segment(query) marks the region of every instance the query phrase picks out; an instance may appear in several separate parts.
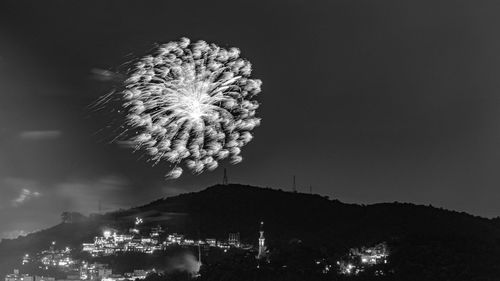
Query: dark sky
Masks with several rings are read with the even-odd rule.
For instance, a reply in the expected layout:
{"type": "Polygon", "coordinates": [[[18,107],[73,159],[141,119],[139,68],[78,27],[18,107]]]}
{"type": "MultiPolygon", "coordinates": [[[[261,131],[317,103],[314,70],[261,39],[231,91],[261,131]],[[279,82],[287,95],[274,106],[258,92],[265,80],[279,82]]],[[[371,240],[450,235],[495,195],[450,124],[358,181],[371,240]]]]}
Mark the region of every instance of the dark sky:
{"type": "Polygon", "coordinates": [[[42,228],[57,223],[63,210],[97,211],[100,199],[105,210],[141,204],[160,197],[197,190],[221,181],[222,168],[198,176],[184,175],[177,181],[163,181],[167,166],[151,167],[130,151],[108,143],[97,133],[109,120],[92,112],[86,106],[110,89],[110,84],[92,78],[91,69],[114,69],[134,57],[145,55],[155,43],[176,40],[183,36],[240,48],[243,56],[253,62],[254,76],[263,80],[263,90],[260,94],[262,125],[255,130],[255,138],[243,151],[244,161],[236,166],[227,166],[231,182],[291,189],[292,175],[296,175],[299,189],[306,191],[311,184],[315,192],[348,202],[365,203],[401,201],[433,205],[488,217],[500,216],[500,175],[498,171],[500,156],[500,20],[499,1],[375,1],[371,0],[291,1],[25,1],[13,0],[0,3],[0,237],[42,228]]]}

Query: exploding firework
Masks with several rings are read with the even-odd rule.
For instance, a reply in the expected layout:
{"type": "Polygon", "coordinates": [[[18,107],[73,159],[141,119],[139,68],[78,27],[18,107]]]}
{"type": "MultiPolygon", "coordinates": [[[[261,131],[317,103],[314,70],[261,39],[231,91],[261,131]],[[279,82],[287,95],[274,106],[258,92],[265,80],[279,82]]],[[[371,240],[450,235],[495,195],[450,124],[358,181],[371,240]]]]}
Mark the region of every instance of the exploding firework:
{"type": "Polygon", "coordinates": [[[192,43],[186,37],[177,42],[172,42],[159,46],[153,53],[140,59],[129,72],[122,91],[115,94],[125,113],[125,122],[119,135],[121,141],[127,142],[137,150],[142,150],[154,164],[164,161],[171,163],[173,167],[167,174],[167,178],[178,178],[185,167],[196,174],[216,169],[220,161],[227,158],[234,164],[241,162],[241,148],[252,139],[251,131],[260,124],[260,119],[254,115],[259,105],[254,98],[260,92],[261,80],[251,78],[251,63],[241,58],[239,49],[235,48],[224,49],[214,44],[209,44],[203,41],[192,43]]]}

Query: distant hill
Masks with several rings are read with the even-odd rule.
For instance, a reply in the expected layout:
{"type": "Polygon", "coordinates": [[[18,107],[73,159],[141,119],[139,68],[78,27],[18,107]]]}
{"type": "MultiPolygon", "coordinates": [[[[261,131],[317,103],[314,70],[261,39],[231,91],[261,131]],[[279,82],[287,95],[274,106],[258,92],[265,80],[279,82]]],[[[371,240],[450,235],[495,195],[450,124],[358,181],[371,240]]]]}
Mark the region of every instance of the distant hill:
{"type": "Polygon", "coordinates": [[[13,240],[5,240],[0,243],[0,275],[10,271],[24,253],[40,251],[54,240],[60,245],[78,246],[85,241],[89,241],[105,227],[126,229],[132,225],[135,217],[142,217],[147,225],[160,224],[168,228],[169,232],[182,232],[194,238],[202,237],[227,238],[228,232],[240,232],[243,241],[256,244],[259,222],[264,220],[267,240],[270,246],[286,244],[290,241],[301,241],[311,247],[315,247],[330,255],[340,255],[350,248],[387,241],[391,249],[390,263],[403,280],[500,280],[500,224],[498,219],[488,219],[433,207],[402,203],[388,203],[369,205],[347,204],[318,195],[288,192],[266,188],[232,184],[213,186],[199,192],[188,193],[155,201],[143,206],[110,213],[74,223],[62,223],[54,227],[13,240]]]}

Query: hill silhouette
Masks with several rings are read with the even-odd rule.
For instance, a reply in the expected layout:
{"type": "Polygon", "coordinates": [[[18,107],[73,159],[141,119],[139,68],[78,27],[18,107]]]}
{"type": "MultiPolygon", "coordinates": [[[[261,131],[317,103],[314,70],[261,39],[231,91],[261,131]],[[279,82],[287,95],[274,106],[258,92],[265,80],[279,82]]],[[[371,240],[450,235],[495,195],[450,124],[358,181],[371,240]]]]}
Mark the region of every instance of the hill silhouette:
{"type": "Polygon", "coordinates": [[[84,242],[88,242],[106,227],[125,229],[131,226],[135,217],[139,216],[144,219],[146,225],[160,224],[168,228],[168,232],[181,232],[193,238],[203,237],[226,238],[229,232],[239,232],[244,242],[256,244],[259,222],[264,220],[267,241],[271,248],[281,249],[293,241],[299,241],[311,249],[317,249],[318,253],[333,259],[346,253],[349,248],[375,244],[384,241],[388,243],[391,251],[390,264],[394,271],[394,280],[500,280],[500,224],[498,219],[489,219],[434,207],[402,203],[387,203],[368,205],[347,204],[318,195],[289,192],[267,188],[232,184],[212,186],[199,192],[188,193],[155,201],[143,206],[95,216],[88,219],[72,223],[63,223],[45,230],[12,240],[3,240],[0,244],[0,275],[14,268],[24,253],[31,253],[44,249],[52,241],[57,241],[58,245],[78,247],[84,242]]]}

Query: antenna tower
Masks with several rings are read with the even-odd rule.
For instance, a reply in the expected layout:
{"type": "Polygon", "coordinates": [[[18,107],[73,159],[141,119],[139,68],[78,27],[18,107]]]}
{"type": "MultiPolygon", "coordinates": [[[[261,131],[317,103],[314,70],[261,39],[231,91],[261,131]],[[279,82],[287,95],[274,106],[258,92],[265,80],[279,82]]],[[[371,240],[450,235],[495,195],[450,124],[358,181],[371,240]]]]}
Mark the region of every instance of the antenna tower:
{"type": "Polygon", "coordinates": [[[222,183],[224,185],[228,185],[228,180],[226,167],[225,169],[224,167],[224,171],[222,183]]]}

